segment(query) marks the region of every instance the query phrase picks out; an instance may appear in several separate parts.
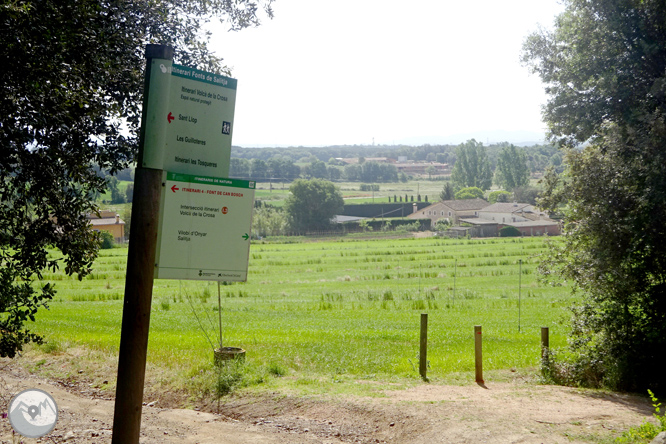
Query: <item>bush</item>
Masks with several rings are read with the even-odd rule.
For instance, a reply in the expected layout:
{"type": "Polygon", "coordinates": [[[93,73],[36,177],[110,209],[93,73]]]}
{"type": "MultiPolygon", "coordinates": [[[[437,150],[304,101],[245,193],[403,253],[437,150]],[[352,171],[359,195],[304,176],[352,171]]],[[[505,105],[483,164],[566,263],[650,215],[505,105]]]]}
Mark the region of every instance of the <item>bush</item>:
{"type": "Polygon", "coordinates": [[[445,231],[451,226],[451,222],[447,219],[439,219],[435,225],[434,229],[437,231],[445,231]]]}
{"type": "Polygon", "coordinates": [[[412,222],[414,223],[404,225],[404,228],[407,230],[405,231],[413,232],[420,231],[421,227],[421,223],[418,221],[412,222]]]}
{"type": "Polygon", "coordinates": [[[521,236],[521,235],[520,231],[516,228],[512,226],[506,226],[499,230],[499,236],[502,237],[516,237],[521,236]]]}
{"type": "Polygon", "coordinates": [[[101,240],[101,244],[100,248],[103,249],[111,249],[113,248],[115,243],[113,235],[110,232],[106,231],[102,231],[100,234],[101,240]]]}

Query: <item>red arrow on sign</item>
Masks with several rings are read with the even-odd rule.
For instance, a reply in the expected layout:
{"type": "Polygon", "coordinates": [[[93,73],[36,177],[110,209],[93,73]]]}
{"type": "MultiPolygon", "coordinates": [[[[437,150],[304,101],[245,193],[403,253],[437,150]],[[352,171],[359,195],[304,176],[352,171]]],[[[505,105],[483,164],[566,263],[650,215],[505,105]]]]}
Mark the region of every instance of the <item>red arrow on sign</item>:
{"type": "Polygon", "coordinates": [[[167,117],[168,123],[171,123],[175,118],[170,111],[167,117]]]}
{"type": "Polygon", "coordinates": [[[173,185],[171,188],[171,189],[174,193],[180,189],[175,186],[177,185],[173,185]]]}

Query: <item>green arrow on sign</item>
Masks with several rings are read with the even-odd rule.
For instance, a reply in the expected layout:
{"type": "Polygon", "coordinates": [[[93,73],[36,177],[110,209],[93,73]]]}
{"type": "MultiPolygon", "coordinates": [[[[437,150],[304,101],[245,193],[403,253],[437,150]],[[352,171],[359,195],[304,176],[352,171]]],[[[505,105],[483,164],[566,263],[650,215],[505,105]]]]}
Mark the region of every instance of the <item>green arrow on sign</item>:
{"type": "Polygon", "coordinates": [[[249,237],[249,236],[246,232],[242,237],[243,239],[247,241],[249,237]]]}

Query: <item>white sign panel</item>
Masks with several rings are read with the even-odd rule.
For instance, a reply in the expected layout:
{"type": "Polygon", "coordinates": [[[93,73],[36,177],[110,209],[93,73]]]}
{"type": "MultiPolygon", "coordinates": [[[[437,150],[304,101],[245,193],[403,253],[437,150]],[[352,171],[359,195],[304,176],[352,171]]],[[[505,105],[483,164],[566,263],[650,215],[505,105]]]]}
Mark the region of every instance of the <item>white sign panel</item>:
{"type": "Polygon", "coordinates": [[[187,279],[217,281],[246,281],[249,257],[251,220],[254,201],[254,191],[255,183],[250,181],[173,173],[165,173],[157,252],[156,279],[187,279]]]}

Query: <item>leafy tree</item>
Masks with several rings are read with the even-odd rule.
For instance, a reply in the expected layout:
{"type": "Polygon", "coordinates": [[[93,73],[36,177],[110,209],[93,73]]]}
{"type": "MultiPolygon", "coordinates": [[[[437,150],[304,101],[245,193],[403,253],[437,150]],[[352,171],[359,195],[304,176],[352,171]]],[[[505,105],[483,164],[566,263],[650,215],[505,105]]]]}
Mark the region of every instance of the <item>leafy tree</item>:
{"type": "Polygon", "coordinates": [[[302,232],[310,230],[324,229],[330,225],[332,217],[342,211],[344,204],[342,196],[338,188],[331,182],[319,179],[306,180],[300,179],[292,183],[289,189],[291,195],[286,199],[284,207],[291,229],[297,232],[302,232]]]}
{"type": "Polygon", "coordinates": [[[491,204],[499,202],[510,202],[510,201],[512,197],[512,193],[506,191],[500,190],[496,191],[494,191],[489,194],[488,200],[491,204]]]}
{"type": "Polygon", "coordinates": [[[125,223],[125,227],[124,231],[126,240],[129,240],[130,237],[131,227],[132,210],[131,206],[127,206],[124,211],[122,219],[123,219],[125,223]]]}
{"type": "Polygon", "coordinates": [[[327,167],[327,174],[328,178],[332,181],[338,181],[342,178],[342,173],[340,169],[334,166],[331,166],[327,167]]]}
{"type": "Polygon", "coordinates": [[[498,158],[495,173],[495,181],[501,187],[507,190],[512,190],[518,187],[527,186],[529,183],[529,171],[527,163],[527,157],[525,151],[517,149],[513,144],[502,148],[498,158]]]}
{"type": "Polygon", "coordinates": [[[343,175],[347,181],[360,181],[361,179],[362,169],[361,165],[355,164],[351,164],[345,166],[343,170],[343,175]]]}
{"type": "Polygon", "coordinates": [[[268,173],[272,178],[287,180],[292,180],[298,177],[301,174],[300,167],[294,164],[293,160],[287,157],[281,156],[275,156],[267,161],[268,173]]]}
{"type": "Polygon", "coordinates": [[[446,152],[444,153],[437,153],[435,158],[436,162],[441,163],[449,163],[451,159],[451,153],[446,152]]]}
{"type": "Polygon", "coordinates": [[[250,178],[250,163],[247,159],[235,158],[231,158],[230,163],[230,176],[236,178],[250,178]]]}
{"type": "Polygon", "coordinates": [[[483,144],[472,139],[458,146],[456,150],[456,162],[453,168],[451,178],[455,185],[462,188],[467,187],[477,187],[482,190],[486,190],[490,188],[492,183],[492,174],[489,161],[483,144]]]}
{"type": "Polygon", "coordinates": [[[455,192],[453,186],[448,180],[444,185],[444,186],[439,196],[441,201],[443,201],[454,200],[455,196],[455,192]]]}
{"type": "MultiPolygon", "coordinates": [[[[125,168],[135,159],[139,127],[145,62],[144,45],[150,42],[169,44],[179,49],[175,57],[176,62],[215,72],[225,71],[220,60],[207,50],[207,35],[200,31],[212,15],[224,19],[232,29],[258,24],[256,1],[197,0],[188,2],[168,0],[162,2],[109,0],[67,1],[43,0],[31,2],[5,1],[0,8],[0,57],[3,61],[0,77],[0,283],[0,356],[14,356],[26,342],[41,340],[27,329],[25,322],[34,319],[37,308],[45,307],[54,294],[52,285],[33,286],[32,281],[41,277],[42,269],[53,270],[63,266],[66,273],[81,278],[89,273],[99,247],[99,237],[91,230],[85,214],[96,211],[93,195],[104,192],[106,184],[96,171],[107,170],[112,174],[125,168]],[[47,249],[55,247],[62,251],[62,258],[50,257],[47,249]]],[[[270,0],[264,4],[270,14],[270,0]]]]}
{"type": "Polygon", "coordinates": [[[515,201],[522,203],[528,203],[532,205],[537,205],[539,198],[544,190],[536,187],[525,186],[527,187],[518,187],[513,190],[513,197],[515,201]]]}
{"type": "Polygon", "coordinates": [[[125,201],[129,203],[131,203],[133,200],[134,185],[135,184],[131,183],[129,184],[128,184],[125,190],[125,201]]]}
{"type": "Polygon", "coordinates": [[[455,197],[456,200],[470,199],[483,198],[484,195],[481,189],[477,187],[466,187],[468,188],[463,188],[456,192],[455,197]]]}
{"type": "Polygon", "coordinates": [[[253,180],[265,180],[269,178],[269,171],[268,166],[266,162],[260,159],[252,159],[250,163],[250,169],[251,173],[250,176],[253,180]]]}
{"type": "Polygon", "coordinates": [[[623,389],[666,388],[661,363],[666,345],[666,226],[663,221],[666,216],[666,56],[666,8],[661,0],[634,1],[566,0],[566,11],[559,16],[553,31],[541,31],[529,37],[525,44],[523,58],[548,86],[549,101],[543,112],[552,134],[565,148],[565,162],[568,166],[562,181],[551,170],[545,179],[546,190],[542,204],[553,210],[565,202],[565,242],[556,246],[541,268],[545,276],[554,271],[573,281],[584,297],[574,309],[570,346],[573,358],[570,362],[558,361],[552,374],[564,382],[602,384],[623,389]],[[588,142],[582,149],[575,146],[584,141],[588,142]]]}
{"type": "Polygon", "coordinates": [[[118,185],[118,181],[116,177],[110,176],[107,180],[107,186],[111,194],[111,198],[110,203],[113,204],[121,204],[126,202],[124,194],[119,190],[118,185]]]}
{"type": "Polygon", "coordinates": [[[305,173],[308,177],[313,178],[318,178],[323,179],[327,177],[328,173],[326,168],[326,164],[322,161],[318,160],[315,160],[305,167],[305,173]]]}

